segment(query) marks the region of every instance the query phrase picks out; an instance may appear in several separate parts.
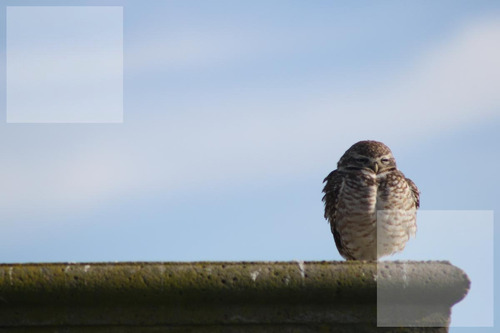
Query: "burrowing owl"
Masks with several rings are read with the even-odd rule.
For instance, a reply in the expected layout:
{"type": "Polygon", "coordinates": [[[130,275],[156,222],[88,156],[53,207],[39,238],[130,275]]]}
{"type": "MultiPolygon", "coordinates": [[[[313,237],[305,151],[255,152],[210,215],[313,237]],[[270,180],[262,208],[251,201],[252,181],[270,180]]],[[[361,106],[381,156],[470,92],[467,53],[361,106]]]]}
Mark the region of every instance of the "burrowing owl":
{"type": "Polygon", "coordinates": [[[415,184],[397,169],[395,160],[391,151],[385,144],[375,141],[360,141],[349,148],[340,159],[337,165],[337,169],[331,172],[325,179],[326,184],[324,188],[325,218],[329,221],[336,245],[341,255],[348,260],[374,260],[403,250],[408,239],[416,234],[416,211],[419,206],[419,191],[415,184]]]}

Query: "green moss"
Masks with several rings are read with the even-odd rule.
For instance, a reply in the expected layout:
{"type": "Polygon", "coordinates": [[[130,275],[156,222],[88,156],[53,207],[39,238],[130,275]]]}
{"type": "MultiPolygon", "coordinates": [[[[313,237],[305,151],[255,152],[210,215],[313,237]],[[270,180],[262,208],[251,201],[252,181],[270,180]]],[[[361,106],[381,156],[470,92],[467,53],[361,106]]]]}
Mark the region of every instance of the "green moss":
{"type": "Polygon", "coordinates": [[[78,325],[106,325],[110,323],[122,325],[168,325],[175,323],[186,325],[205,323],[212,325],[238,325],[244,323],[318,324],[327,323],[325,327],[331,327],[332,323],[353,322],[368,322],[372,324],[376,321],[377,287],[376,274],[380,272],[379,279],[384,274],[391,277],[386,285],[394,290],[397,297],[403,298],[409,295],[426,295],[439,304],[443,310],[422,314],[414,320],[446,320],[450,306],[466,294],[469,282],[462,271],[448,263],[434,262],[385,263],[379,266],[373,262],[352,262],[252,262],[126,263],[36,264],[0,265],[0,323],[8,322],[12,325],[57,325],[71,323],[78,325]],[[401,265],[410,276],[411,285],[403,285],[401,265]],[[430,276],[434,285],[426,283],[430,276]],[[439,290],[447,291],[439,295],[439,290]]]}

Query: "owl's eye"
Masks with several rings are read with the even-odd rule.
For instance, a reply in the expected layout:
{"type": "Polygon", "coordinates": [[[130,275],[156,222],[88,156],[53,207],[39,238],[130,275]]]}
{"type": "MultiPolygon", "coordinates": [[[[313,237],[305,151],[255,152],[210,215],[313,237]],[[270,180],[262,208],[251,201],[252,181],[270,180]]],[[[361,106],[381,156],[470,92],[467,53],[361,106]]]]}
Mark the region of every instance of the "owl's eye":
{"type": "Polygon", "coordinates": [[[368,158],[357,158],[356,160],[357,162],[365,164],[369,162],[368,158]]]}
{"type": "Polygon", "coordinates": [[[387,158],[383,158],[382,160],[381,158],[381,162],[384,164],[387,164],[391,161],[387,158]]]}

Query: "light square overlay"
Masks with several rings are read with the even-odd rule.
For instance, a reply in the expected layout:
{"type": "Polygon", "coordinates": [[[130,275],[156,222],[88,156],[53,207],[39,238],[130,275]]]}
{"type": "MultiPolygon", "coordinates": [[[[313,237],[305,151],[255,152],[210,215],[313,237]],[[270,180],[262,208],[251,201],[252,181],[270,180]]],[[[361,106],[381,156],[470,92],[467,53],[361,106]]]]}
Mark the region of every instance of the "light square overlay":
{"type": "Polygon", "coordinates": [[[6,40],[7,74],[7,123],[123,123],[123,7],[117,6],[7,6],[7,36],[6,40]]]}
{"type": "MultiPolygon", "coordinates": [[[[468,293],[463,300],[453,306],[451,317],[451,327],[492,327],[494,315],[494,241],[493,237],[494,215],[492,210],[434,211],[418,210],[417,215],[417,230],[416,237],[409,240],[404,251],[393,256],[384,257],[378,264],[377,285],[377,327],[410,327],[416,324],[409,322],[405,322],[406,318],[412,318],[412,312],[428,313],[429,326],[436,326],[432,311],[427,311],[434,305],[426,303],[422,305],[409,299],[405,302],[400,303],[402,298],[393,293],[401,287],[396,283],[396,288],[390,286],[400,277],[387,277],[383,267],[389,262],[400,260],[399,268],[403,281],[402,288],[411,287],[412,281],[411,264],[406,265],[405,260],[444,260],[464,271],[470,279],[471,284],[468,293]]],[[[395,215],[395,211],[378,211],[377,218],[395,215]]],[[[427,326],[420,322],[417,326],[427,326]]],[[[437,288],[434,284],[429,288],[437,288]]]]}

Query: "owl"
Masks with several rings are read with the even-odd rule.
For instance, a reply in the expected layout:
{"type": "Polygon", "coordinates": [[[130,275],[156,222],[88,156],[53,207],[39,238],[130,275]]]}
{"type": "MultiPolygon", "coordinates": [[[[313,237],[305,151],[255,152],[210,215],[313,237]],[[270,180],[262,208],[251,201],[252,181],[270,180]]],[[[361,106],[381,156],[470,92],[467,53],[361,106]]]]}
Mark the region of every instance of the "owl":
{"type": "Polygon", "coordinates": [[[340,159],[337,165],[337,169],[331,172],[324,180],[323,199],[325,206],[324,216],[328,220],[338,250],[343,257],[348,260],[376,260],[380,258],[403,250],[409,238],[415,236],[416,230],[416,212],[419,207],[419,191],[415,184],[397,169],[396,162],[391,150],[385,144],[375,141],[360,141],[351,146],[340,159]]]}

